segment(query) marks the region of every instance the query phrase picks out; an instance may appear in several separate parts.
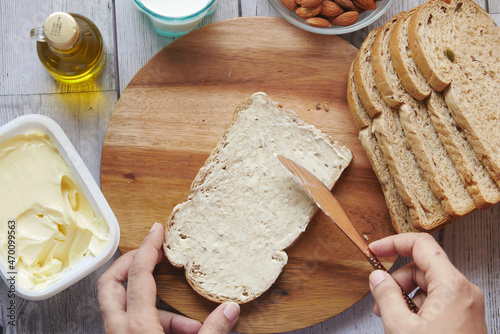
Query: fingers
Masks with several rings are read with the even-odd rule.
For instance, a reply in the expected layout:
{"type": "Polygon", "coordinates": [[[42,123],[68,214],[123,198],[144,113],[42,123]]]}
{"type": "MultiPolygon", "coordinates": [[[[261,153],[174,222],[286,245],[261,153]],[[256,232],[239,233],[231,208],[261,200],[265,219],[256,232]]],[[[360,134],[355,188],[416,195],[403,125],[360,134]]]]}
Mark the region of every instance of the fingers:
{"type": "Polygon", "coordinates": [[[188,334],[194,334],[198,333],[202,325],[201,323],[195,320],[176,314],[162,310],[159,311],[160,322],[163,328],[165,333],[188,334]]]}
{"type": "Polygon", "coordinates": [[[427,283],[431,281],[436,283],[449,284],[446,279],[456,273],[456,270],[443,250],[430,234],[426,233],[405,233],[387,237],[370,244],[370,248],[377,256],[384,257],[398,255],[408,257],[412,256],[416,265],[425,275],[425,280],[427,283]]]}
{"type": "MultiPolygon", "coordinates": [[[[418,289],[411,300],[421,309],[424,302],[427,297],[427,293],[421,289],[418,289]]],[[[374,314],[378,316],[378,317],[382,317],[381,316],[380,310],[378,304],[375,304],[373,310],[374,314]]]]}
{"type": "Polygon", "coordinates": [[[393,322],[403,318],[407,319],[412,314],[403,298],[401,288],[393,278],[391,275],[381,270],[375,270],[370,274],[369,281],[371,290],[376,303],[377,307],[374,311],[377,315],[382,317],[385,321],[389,321],[393,322]]]}
{"type": "Polygon", "coordinates": [[[427,284],[425,280],[425,276],[423,272],[418,268],[415,262],[412,262],[397,270],[392,274],[392,276],[408,295],[410,293],[418,287],[426,291],[427,291],[427,284]]]}
{"type": "Polygon", "coordinates": [[[98,300],[101,310],[103,318],[109,316],[107,315],[126,311],[126,291],[122,283],[127,282],[129,269],[134,259],[136,253],[136,249],[123,255],[114,262],[100,277],[97,284],[98,290],[98,300]]]}
{"type": "Polygon", "coordinates": [[[147,312],[152,308],[156,309],[155,305],[156,301],[156,285],[152,273],[156,265],[160,258],[160,252],[164,236],[163,227],[160,223],[155,223],[139,248],[130,267],[127,288],[127,310],[134,312],[147,312]]]}
{"type": "Polygon", "coordinates": [[[228,333],[232,329],[234,325],[237,321],[240,313],[240,308],[238,304],[231,302],[222,304],[213,311],[207,318],[203,324],[199,333],[202,334],[219,334],[228,333]]]}

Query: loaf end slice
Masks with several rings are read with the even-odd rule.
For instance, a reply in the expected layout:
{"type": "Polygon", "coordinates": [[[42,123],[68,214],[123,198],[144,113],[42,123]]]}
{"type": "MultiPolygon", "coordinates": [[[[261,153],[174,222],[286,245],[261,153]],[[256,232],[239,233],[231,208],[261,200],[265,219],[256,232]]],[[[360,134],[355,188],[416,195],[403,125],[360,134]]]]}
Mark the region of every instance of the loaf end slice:
{"type": "Polygon", "coordinates": [[[188,199],[175,207],[166,224],[164,247],[165,254],[173,265],[185,268],[187,280],[194,290],[206,298],[216,302],[233,301],[239,303],[249,302],[268,290],[278,277],[288,258],[285,250],[305,230],[317,207],[279,162],[276,155],[282,155],[299,163],[312,172],[330,189],[351,161],[352,153],[316,128],[303,122],[294,112],[281,108],[264,93],[256,93],[236,110],[231,124],[193,181],[188,199]]]}

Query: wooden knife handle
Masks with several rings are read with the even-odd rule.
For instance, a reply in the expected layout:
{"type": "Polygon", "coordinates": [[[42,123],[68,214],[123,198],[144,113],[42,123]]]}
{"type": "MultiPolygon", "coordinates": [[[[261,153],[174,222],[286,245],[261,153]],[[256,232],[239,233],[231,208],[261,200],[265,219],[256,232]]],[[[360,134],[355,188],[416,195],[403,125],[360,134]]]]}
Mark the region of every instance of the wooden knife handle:
{"type": "MultiPolygon", "coordinates": [[[[389,273],[387,269],[383,266],[379,259],[372,253],[370,252],[371,254],[366,256],[373,268],[377,270],[382,270],[388,273],[389,273]]],[[[403,289],[402,287],[401,289],[404,299],[410,310],[412,312],[416,314],[418,313],[419,309],[418,307],[403,289]]]]}

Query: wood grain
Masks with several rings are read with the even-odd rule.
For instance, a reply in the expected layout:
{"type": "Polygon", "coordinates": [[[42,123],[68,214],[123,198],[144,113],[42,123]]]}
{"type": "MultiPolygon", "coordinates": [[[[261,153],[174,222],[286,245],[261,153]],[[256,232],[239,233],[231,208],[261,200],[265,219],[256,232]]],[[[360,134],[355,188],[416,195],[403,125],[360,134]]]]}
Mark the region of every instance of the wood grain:
{"type": "MultiPolygon", "coordinates": [[[[352,150],[355,158],[335,187],[334,193],[360,232],[372,241],[393,233],[381,190],[358,141],[356,128],[348,111],[345,96],[347,71],[357,49],[337,37],[314,35],[298,29],[277,18],[243,18],[216,23],[200,29],[171,43],[154,57],[137,73],[123,93],[112,115],[104,141],[101,165],[101,187],[120,223],[121,229],[120,251],[126,252],[139,246],[154,221],[165,223],[174,205],[186,200],[191,182],[231,121],[234,109],[254,92],[264,91],[272,98],[298,113],[303,120],[316,126],[352,150]]],[[[242,316],[235,327],[237,331],[261,333],[291,330],[306,327],[327,319],[353,305],[369,291],[366,283],[371,267],[364,257],[324,215],[319,212],[304,233],[288,251],[289,261],[283,272],[271,289],[255,301],[242,306],[242,316]]],[[[183,268],[174,268],[164,260],[155,270],[158,293],[167,303],[190,317],[203,321],[216,305],[196,294],[185,281],[183,268]]],[[[390,267],[396,259],[388,259],[385,264],[390,267]]]]}

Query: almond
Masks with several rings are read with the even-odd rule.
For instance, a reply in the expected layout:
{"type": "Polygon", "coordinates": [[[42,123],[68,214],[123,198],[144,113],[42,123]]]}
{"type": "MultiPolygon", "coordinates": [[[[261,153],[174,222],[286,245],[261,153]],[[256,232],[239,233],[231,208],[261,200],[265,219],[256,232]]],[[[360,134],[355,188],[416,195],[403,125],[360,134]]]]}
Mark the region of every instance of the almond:
{"type": "Polygon", "coordinates": [[[341,7],[349,11],[354,11],[356,8],[352,1],[350,0],[334,0],[334,2],[338,4],[341,7]]]}
{"type": "Polygon", "coordinates": [[[347,11],[349,12],[345,12],[337,17],[329,20],[333,26],[348,26],[353,24],[358,21],[359,15],[356,11],[347,11]]]}
{"type": "Polygon", "coordinates": [[[296,0],[280,0],[283,5],[289,10],[295,12],[297,10],[298,6],[295,1],[296,0]]]}
{"type": "Polygon", "coordinates": [[[331,23],[326,19],[319,17],[311,17],[306,20],[306,22],[307,24],[314,27],[326,28],[331,26],[331,23]]]}
{"type": "Polygon", "coordinates": [[[354,4],[363,9],[373,10],[377,8],[376,4],[374,0],[353,0],[354,4]]]}
{"type": "Polygon", "coordinates": [[[320,13],[320,15],[327,18],[334,17],[338,16],[344,12],[344,10],[338,5],[334,2],[330,0],[326,0],[322,2],[322,9],[320,13]]]}
{"type": "Polygon", "coordinates": [[[322,2],[322,0],[302,0],[301,2],[301,6],[305,8],[313,8],[321,4],[322,2]]]}
{"type": "Polygon", "coordinates": [[[302,18],[305,19],[316,16],[317,15],[321,12],[322,6],[321,4],[315,7],[311,8],[309,8],[301,7],[296,10],[296,14],[302,18]]]}

